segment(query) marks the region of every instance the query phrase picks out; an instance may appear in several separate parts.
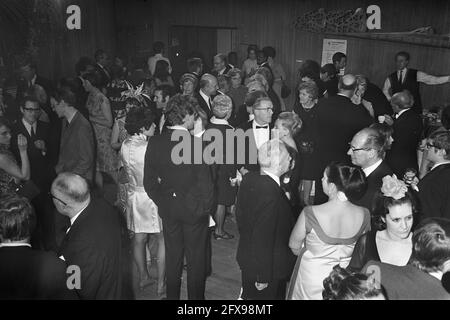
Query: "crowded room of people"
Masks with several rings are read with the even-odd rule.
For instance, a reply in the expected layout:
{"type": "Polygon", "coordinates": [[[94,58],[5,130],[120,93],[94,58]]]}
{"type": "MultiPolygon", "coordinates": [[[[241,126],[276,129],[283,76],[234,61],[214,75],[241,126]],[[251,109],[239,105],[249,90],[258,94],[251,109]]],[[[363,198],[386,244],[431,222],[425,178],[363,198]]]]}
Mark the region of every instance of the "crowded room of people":
{"type": "Polygon", "coordinates": [[[450,59],[450,2],[418,0],[379,1],[357,0],[197,0],[0,0],[0,300],[243,300],[337,300],[450,300],[450,59]]]}

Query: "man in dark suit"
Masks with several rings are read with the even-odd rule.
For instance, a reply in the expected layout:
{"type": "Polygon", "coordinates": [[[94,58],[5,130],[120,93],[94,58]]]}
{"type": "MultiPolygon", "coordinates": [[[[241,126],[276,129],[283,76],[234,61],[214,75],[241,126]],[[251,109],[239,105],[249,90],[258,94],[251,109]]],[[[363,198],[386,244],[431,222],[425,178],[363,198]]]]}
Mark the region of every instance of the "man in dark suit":
{"type": "Polygon", "coordinates": [[[259,172],[260,168],[259,164],[257,162],[257,149],[271,139],[271,126],[273,111],[273,105],[271,101],[268,97],[257,98],[252,107],[252,111],[253,119],[245,123],[238,128],[243,130],[246,137],[244,150],[236,150],[236,156],[245,155],[245,163],[242,165],[239,161],[237,166],[240,170],[241,174],[246,174],[248,171],[259,172]]]}
{"type": "Polygon", "coordinates": [[[428,139],[426,146],[428,150],[427,155],[427,160],[434,163],[431,171],[426,174],[418,184],[419,192],[419,197],[421,205],[421,211],[424,217],[437,217],[450,219],[450,132],[446,131],[447,132],[437,132],[431,135],[428,139]]]}
{"type": "Polygon", "coordinates": [[[368,128],[364,128],[355,135],[352,140],[349,147],[348,154],[351,158],[352,163],[357,166],[361,167],[367,178],[368,186],[367,190],[363,197],[354,204],[367,208],[370,211],[372,211],[374,195],[381,189],[383,176],[392,175],[392,171],[384,160],[386,142],[384,137],[379,132],[374,129],[368,128]]]}
{"type": "Polygon", "coordinates": [[[80,175],[66,172],[58,175],[52,185],[51,194],[55,206],[60,214],[70,219],[70,224],[63,241],[58,251],[58,255],[70,265],[78,266],[81,274],[79,293],[80,298],[90,300],[117,299],[121,299],[121,232],[118,212],[102,198],[96,199],[91,198],[88,183],[80,175]]]}
{"type": "Polygon", "coordinates": [[[228,72],[232,67],[228,64],[227,60],[227,56],[224,54],[220,53],[213,57],[214,68],[211,73],[216,77],[220,75],[226,75],[228,72]]]}
{"type": "MultiPolygon", "coordinates": [[[[335,96],[327,98],[321,99],[316,107],[317,109],[317,120],[320,134],[317,141],[317,147],[318,159],[321,159],[320,167],[324,170],[329,163],[333,161],[348,162],[347,152],[348,150],[348,143],[358,131],[368,126],[373,122],[373,118],[369,115],[365,108],[359,105],[353,104],[351,100],[356,90],[357,82],[354,75],[348,74],[339,79],[339,93],[335,96]]],[[[325,202],[327,198],[323,192],[320,178],[315,184],[316,190],[315,203],[320,204],[325,202]]]]}
{"type": "Polygon", "coordinates": [[[204,74],[200,80],[200,90],[196,93],[195,97],[197,100],[199,105],[203,110],[207,114],[208,120],[213,116],[212,109],[212,100],[217,93],[218,87],[218,83],[216,77],[210,74],[204,74]]]}
{"type": "Polygon", "coordinates": [[[242,272],[242,298],[250,300],[263,300],[284,299],[286,286],[293,269],[295,258],[288,246],[290,234],[295,223],[295,219],[288,200],[280,186],[280,176],[289,170],[290,162],[290,156],[283,142],[276,140],[270,140],[261,146],[258,152],[258,161],[261,167],[261,172],[250,172],[244,178],[239,189],[236,208],[236,215],[240,236],[237,254],[237,260],[242,272]]]}
{"type": "Polygon", "coordinates": [[[56,244],[54,241],[54,231],[52,209],[54,209],[48,196],[50,190],[50,186],[55,174],[50,162],[48,153],[50,129],[49,124],[38,120],[41,110],[39,103],[34,97],[26,96],[22,101],[20,109],[22,113],[22,118],[14,124],[11,149],[19,156],[19,151],[17,145],[17,137],[20,133],[25,136],[27,140],[27,151],[29,159],[31,176],[30,178],[39,189],[40,193],[32,200],[36,213],[37,219],[37,223],[36,234],[34,234],[32,239],[34,247],[44,248],[48,250],[52,249],[56,249],[56,244]]]}
{"type": "Polygon", "coordinates": [[[157,134],[161,134],[168,124],[165,114],[167,106],[169,100],[174,94],[174,90],[172,86],[168,85],[160,85],[155,88],[154,95],[155,108],[154,112],[156,116],[155,119],[155,124],[157,124],[157,134]]]}
{"type": "Polygon", "coordinates": [[[176,95],[169,100],[166,113],[167,121],[172,124],[161,135],[150,138],[145,158],[144,177],[144,187],[148,195],[158,206],[159,214],[162,219],[166,253],[167,299],[172,300],[180,300],[181,277],[183,268],[183,259],[186,254],[187,268],[187,281],[188,299],[200,300],[204,299],[207,260],[206,255],[207,251],[209,216],[213,203],[213,186],[210,169],[202,160],[203,151],[202,142],[199,138],[190,135],[189,130],[193,130],[198,104],[196,99],[190,96],[176,95]]]}
{"type": "Polygon", "coordinates": [[[108,69],[109,58],[107,54],[104,50],[100,49],[95,52],[94,56],[96,63],[95,67],[95,71],[98,75],[100,78],[100,80],[99,87],[101,87],[103,91],[110,83],[112,79],[110,71],[108,69]]]}
{"type": "Polygon", "coordinates": [[[391,104],[395,113],[394,121],[390,117],[386,117],[390,125],[393,121],[393,141],[391,149],[388,151],[386,159],[393,172],[400,178],[404,175],[405,171],[410,168],[415,169],[418,173],[418,166],[417,149],[422,135],[423,125],[421,117],[416,111],[412,110],[414,102],[413,96],[407,90],[394,94],[391,100],[391,104]]]}
{"type": "Polygon", "coordinates": [[[76,102],[76,97],[73,91],[68,87],[62,87],[51,99],[53,108],[60,118],[63,118],[59,159],[55,169],[56,173],[65,172],[72,172],[82,176],[92,184],[95,170],[95,146],[94,133],[91,125],[88,120],[84,118],[82,114],[76,110],[75,106],[76,102]]]}
{"type": "Polygon", "coordinates": [[[66,264],[52,252],[41,251],[32,249],[30,243],[30,238],[34,223],[34,216],[32,207],[27,199],[21,197],[16,195],[7,195],[0,198],[0,300],[49,299],[77,299],[78,297],[74,290],[70,290],[67,285],[66,264]]]}

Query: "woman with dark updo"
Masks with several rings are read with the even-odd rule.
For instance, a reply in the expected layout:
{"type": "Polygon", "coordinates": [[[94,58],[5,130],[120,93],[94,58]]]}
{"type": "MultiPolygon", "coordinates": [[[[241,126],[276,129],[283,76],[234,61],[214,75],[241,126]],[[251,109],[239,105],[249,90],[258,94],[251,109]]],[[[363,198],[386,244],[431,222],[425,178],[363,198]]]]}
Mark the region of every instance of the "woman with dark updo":
{"type": "Polygon", "coordinates": [[[293,253],[298,256],[297,262],[291,280],[288,299],[297,300],[322,300],[323,281],[330,273],[334,266],[338,264],[344,268],[349,264],[356,240],[370,229],[370,213],[366,208],[355,206],[352,202],[362,197],[366,191],[367,185],[365,174],[359,167],[337,163],[332,163],[325,169],[322,180],[323,190],[329,198],[328,202],[315,206],[309,206],[304,208],[291,234],[289,245],[293,253]]]}

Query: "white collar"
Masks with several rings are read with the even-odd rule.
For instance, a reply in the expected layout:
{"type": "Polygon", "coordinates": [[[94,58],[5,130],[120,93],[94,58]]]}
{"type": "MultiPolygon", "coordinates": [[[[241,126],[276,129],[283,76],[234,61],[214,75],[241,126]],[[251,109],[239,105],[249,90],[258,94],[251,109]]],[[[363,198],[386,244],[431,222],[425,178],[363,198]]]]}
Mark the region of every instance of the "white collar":
{"type": "Polygon", "coordinates": [[[162,53],[158,53],[153,56],[155,57],[163,57],[162,53]]]}
{"type": "Polygon", "coordinates": [[[249,121],[253,121],[255,117],[254,114],[249,114],[249,121]]]}
{"type": "Polygon", "coordinates": [[[408,69],[408,68],[405,67],[406,68],[400,69],[402,70],[397,70],[397,74],[399,74],[399,72],[404,71],[405,71],[405,74],[408,69]]]}
{"type": "Polygon", "coordinates": [[[447,160],[436,164],[432,167],[430,171],[431,171],[437,167],[441,165],[448,164],[450,164],[450,160],[447,160]]]}
{"type": "Polygon", "coordinates": [[[33,127],[35,134],[37,130],[37,122],[36,122],[32,125],[27,122],[24,118],[22,118],[22,122],[30,135],[31,135],[31,128],[33,127]]]}
{"type": "Polygon", "coordinates": [[[0,243],[0,248],[3,247],[30,247],[31,249],[31,245],[28,243],[16,242],[12,242],[10,243],[0,243]]]}
{"type": "Polygon", "coordinates": [[[210,119],[210,123],[211,123],[219,125],[229,125],[228,121],[224,119],[219,119],[214,116],[210,119]]]}
{"type": "Polygon", "coordinates": [[[196,136],[194,137],[201,138],[204,133],[206,130],[203,130],[193,135],[196,136]]]}
{"type": "Polygon", "coordinates": [[[210,98],[209,95],[208,97],[200,88],[199,92],[202,97],[205,101],[207,104],[209,108],[210,106],[209,102],[210,98]]]}
{"type": "Polygon", "coordinates": [[[71,225],[72,227],[74,223],[79,216],[87,207],[90,203],[90,201],[89,201],[86,206],[83,207],[76,215],[71,218],[70,219],[71,225]]]}
{"type": "Polygon", "coordinates": [[[403,109],[400,111],[399,112],[396,116],[395,118],[397,119],[405,112],[411,109],[412,108],[407,108],[409,109],[403,109]]]}
{"type": "Polygon", "coordinates": [[[75,116],[75,114],[78,112],[76,111],[75,111],[70,118],[66,118],[69,124],[70,124],[75,116]]]}
{"type": "Polygon", "coordinates": [[[35,85],[36,80],[37,78],[37,74],[35,74],[31,80],[31,84],[34,85],[35,85]]]}
{"type": "Polygon", "coordinates": [[[348,99],[351,99],[349,97],[342,93],[337,93],[337,95],[342,96],[348,99]]]}
{"type": "Polygon", "coordinates": [[[262,170],[262,172],[266,174],[275,181],[278,185],[279,187],[280,185],[280,178],[272,173],[269,172],[265,170],[262,170]]]}
{"type": "Polygon", "coordinates": [[[103,69],[105,69],[105,67],[99,63],[97,61],[97,65],[101,67],[103,69]]]}
{"type": "Polygon", "coordinates": [[[255,119],[253,119],[252,126],[253,129],[256,129],[256,126],[260,126],[263,127],[267,126],[267,129],[270,129],[269,124],[261,125],[257,123],[255,119]]]}
{"type": "Polygon", "coordinates": [[[362,169],[366,176],[367,177],[378,168],[381,164],[383,160],[381,159],[380,158],[377,162],[370,166],[362,169]]]}
{"type": "Polygon", "coordinates": [[[178,125],[174,125],[176,126],[169,126],[166,128],[173,130],[181,130],[188,131],[185,127],[178,125]]]}

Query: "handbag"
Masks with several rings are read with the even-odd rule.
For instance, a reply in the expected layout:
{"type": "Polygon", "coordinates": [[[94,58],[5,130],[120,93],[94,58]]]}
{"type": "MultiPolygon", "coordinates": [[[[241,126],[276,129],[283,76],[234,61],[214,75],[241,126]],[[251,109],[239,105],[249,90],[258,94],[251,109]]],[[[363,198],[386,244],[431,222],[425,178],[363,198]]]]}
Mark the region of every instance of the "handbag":
{"type": "Polygon", "coordinates": [[[37,196],[39,195],[41,191],[40,190],[32,180],[29,180],[24,182],[17,185],[16,189],[16,193],[21,196],[26,198],[31,201],[32,200],[37,196]]]}

